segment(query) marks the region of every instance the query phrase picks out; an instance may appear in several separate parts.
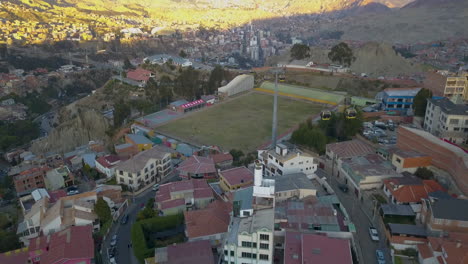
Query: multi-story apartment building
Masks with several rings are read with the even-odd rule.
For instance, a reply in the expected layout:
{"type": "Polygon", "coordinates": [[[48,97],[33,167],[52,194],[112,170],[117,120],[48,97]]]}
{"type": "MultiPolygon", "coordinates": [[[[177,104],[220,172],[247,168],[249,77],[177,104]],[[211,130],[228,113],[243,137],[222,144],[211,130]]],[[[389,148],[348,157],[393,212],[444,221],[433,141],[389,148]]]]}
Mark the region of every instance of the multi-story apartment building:
{"type": "Polygon", "coordinates": [[[116,176],[118,184],[124,184],[133,190],[137,190],[154,183],[158,183],[172,172],[171,153],[165,151],[162,147],[157,146],[150,149],[139,153],[127,161],[121,162],[115,167],[116,176]]]}
{"type": "Polygon", "coordinates": [[[464,101],[468,100],[468,72],[461,72],[456,76],[451,76],[447,77],[446,84],[444,92],[444,96],[448,97],[452,97],[457,95],[463,98],[464,101]]]}
{"type": "MultiPolygon", "coordinates": [[[[438,137],[443,138],[451,142],[461,144],[468,142],[468,105],[459,102],[455,103],[453,101],[446,98],[442,98],[440,99],[428,99],[424,122],[424,126],[425,130],[438,137]]],[[[457,96],[452,99],[456,101],[457,96]]]]}
{"type": "Polygon", "coordinates": [[[45,188],[45,179],[46,172],[51,169],[47,167],[33,167],[33,168],[23,171],[13,177],[13,181],[18,196],[23,196],[28,194],[38,188],[45,188]]]}
{"type": "Polygon", "coordinates": [[[264,209],[255,211],[253,215],[248,217],[234,217],[230,226],[228,235],[227,235],[224,247],[224,259],[225,263],[230,263],[241,264],[245,263],[252,264],[266,264],[273,263],[273,257],[274,221],[274,209],[264,209]]]}
{"type": "Polygon", "coordinates": [[[317,164],[314,163],[314,157],[308,154],[301,151],[294,146],[287,143],[281,143],[276,145],[276,149],[264,150],[258,150],[258,156],[259,160],[263,165],[264,171],[264,175],[268,177],[273,177],[296,173],[303,173],[310,177],[314,174],[317,169],[317,164]]]}

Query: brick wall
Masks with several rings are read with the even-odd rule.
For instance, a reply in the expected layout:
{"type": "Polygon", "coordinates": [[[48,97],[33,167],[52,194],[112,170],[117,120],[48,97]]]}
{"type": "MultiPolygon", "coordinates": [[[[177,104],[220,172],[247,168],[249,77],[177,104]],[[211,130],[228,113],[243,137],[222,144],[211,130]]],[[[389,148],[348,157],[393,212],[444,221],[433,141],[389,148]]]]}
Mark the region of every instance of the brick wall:
{"type": "Polygon", "coordinates": [[[468,195],[468,168],[463,159],[464,153],[452,150],[453,146],[440,140],[440,139],[425,132],[429,136],[423,136],[416,133],[407,128],[399,126],[397,133],[398,134],[397,147],[404,150],[414,150],[432,157],[431,165],[438,167],[449,172],[460,190],[466,195],[468,195]],[[434,142],[441,142],[439,144],[434,142]]]}

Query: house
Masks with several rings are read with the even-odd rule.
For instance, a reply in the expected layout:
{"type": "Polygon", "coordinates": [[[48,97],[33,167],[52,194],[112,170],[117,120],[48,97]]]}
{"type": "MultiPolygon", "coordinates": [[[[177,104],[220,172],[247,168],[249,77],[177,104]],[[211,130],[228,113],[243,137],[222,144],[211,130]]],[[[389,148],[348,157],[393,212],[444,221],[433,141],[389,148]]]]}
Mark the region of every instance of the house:
{"type": "Polygon", "coordinates": [[[375,149],[370,145],[363,141],[358,139],[340,142],[328,144],[326,146],[326,169],[333,175],[331,176],[335,176],[339,173],[338,166],[338,162],[340,159],[349,158],[357,156],[363,156],[368,154],[375,153],[375,149]]]}
{"type": "Polygon", "coordinates": [[[295,173],[305,173],[308,177],[312,177],[312,176],[317,169],[317,164],[314,163],[314,157],[306,153],[301,151],[294,146],[288,143],[281,143],[277,144],[275,149],[265,150],[258,150],[258,157],[259,161],[263,164],[264,168],[264,175],[267,177],[275,177],[295,173]]]}
{"type": "Polygon", "coordinates": [[[218,153],[214,154],[208,155],[214,160],[215,166],[222,169],[226,169],[231,167],[233,162],[233,158],[231,154],[229,153],[218,153]]]}
{"type": "Polygon", "coordinates": [[[421,209],[421,200],[428,198],[430,193],[441,191],[445,192],[446,191],[439,183],[434,180],[423,180],[419,178],[412,175],[409,176],[385,179],[383,186],[383,190],[389,201],[394,204],[400,204],[411,205],[411,206],[415,212],[419,213],[421,209]]]}
{"type": "Polygon", "coordinates": [[[292,198],[301,199],[308,196],[316,196],[317,190],[313,183],[307,177],[304,173],[293,173],[295,174],[290,174],[275,178],[275,201],[280,202],[292,198]]]}
{"type": "Polygon", "coordinates": [[[155,207],[165,215],[177,214],[188,210],[203,209],[214,200],[213,191],[204,179],[190,179],[190,180],[174,182],[161,185],[155,197],[155,207]]]}
{"type": "Polygon", "coordinates": [[[151,149],[153,146],[153,142],[143,135],[139,134],[126,134],[125,137],[125,141],[126,143],[134,145],[138,150],[139,151],[143,151],[151,149]]]}
{"type": "Polygon", "coordinates": [[[224,239],[230,223],[230,214],[232,210],[232,204],[216,200],[204,209],[184,212],[185,224],[186,227],[185,234],[189,242],[193,241],[206,240],[210,241],[212,247],[217,247],[221,245],[224,239]]]}
{"type": "Polygon", "coordinates": [[[324,263],[331,264],[351,264],[353,263],[350,244],[349,240],[335,238],[331,238],[326,236],[308,233],[304,233],[291,231],[286,231],[284,247],[284,258],[283,263],[288,264],[324,263]]]}
{"type": "Polygon", "coordinates": [[[122,144],[116,145],[114,147],[115,151],[119,158],[124,159],[126,159],[137,154],[139,151],[136,145],[126,143],[122,144]]]}
{"type": "Polygon", "coordinates": [[[448,236],[440,237],[429,237],[427,243],[417,245],[419,263],[424,264],[440,263],[449,264],[453,264],[468,263],[468,238],[467,234],[459,233],[449,233],[448,236]]]}
{"type": "Polygon", "coordinates": [[[224,170],[219,172],[220,182],[220,187],[226,192],[232,191],[240,188],[244,188],[253,185],[254,179],[254,174],[250,170],[245,167],[238,167],[230,169],[224,170]]]}
{"type": "Polygon", "coordinates": [[[344,181],[344,184],[349,185],[357,197],[361,197],[361,191],[370,189],[381,188],[383,183],[383,180],[387,178],[397,177],[401,177],[392,167],[390,163],[386,161],[376,154],[369,154],[365,156],[360,156],[343,159],[338,162],[339,171],[337,175],[339,180],[344,181]]]}
{"type": "Polygon", "coordinates": [[[29,246],[29,258],[32,264],[71,264],[78,263],[89,264],[94,263],[94,242],[92,236],[92,232],[93,230],[91,226],[72,226],[68,228],[50,235],[38,237],[32,240],[29,246]]]}
{"type": "Polygon", "coordinates": [[[212,179],[217,177],[217,171],[215,167],[213,159],[207,157],[203,157],[194,155],[183,161],[177,168],[180,174],[180,177],[184,179],[196,178],[212,179]]]}
{"type": "Polygon", "coordinates": [[[424,244],[427,240],[428,236],[425,227],[420,225],[404,224],[400,224],[388,223],[386,226],[385,234],[392,247],[398,250],[402,250],[410,248],[416,249],[419,244],[424,244]]]}
{"type": "Polygon", "coordinates": [[[183,264],[196,263],[211,264],[215,264],[215,260],[210,243],[206,240],[199,240],[201,241],[196,241],[177,244],[170,245],[166,247],[160,248],[156,248],[155,251],[154,263],[161,264],[183,264]]]}
{"type": "Polygon", "coordinates": [[[468,72],[459,72],[457,76],[451,76],[447,77],[444,93],[444,96],[447,97],[451,98],[455,96],[459,96],[464,99],[462,100],[468,101],[468,72]]]}
{"type": "Polygon", "coordinates": [[[384,219],[385,222],[385,218],[398,218],[403,219],[414,222],[416,215],[411,206],[407,205],[395,204],[381,204],[380,207],[380,214],[384,219]]]}
{"type": "Polygon", "coordinates": [[[253,215],[254,210],[253,205],[253,187],[248,187],[246,188],[237,190],[234,192],[234,196],[232,200],[233,204],[233,209],[232,216],[235,217],[248,217],[252,215],[253,215]]]}
{"type": "Polygon", "coordinates": [[[383,91],[382,100],[382,106],[385,111],[398,110],[407,110],[412,109],[413,103],[414,98],[421,89],[422,88],[387,88],[383,91]]]}
{"type": "Polygon", "coordinates": [[[126,185],[133,190],[137,190],[158,182],[172,173],[171,153],[167,152],[159,146],[156,146],[148,150],[140,152],[128,160],[118,163],[115,168],[117,183],[126,185]]]}
{"type": "Polygon", "coordinates": [[[430,231],[441,232],[459,232],[468,233],[468,200],[451,198],[447,199],[438,199],[430,197],[431,198],[422,200],[421,221],[430,231]]]}
{"type": "Polygon", "coordinates": [[[413,173],[420,167],[426,167],[431,165],[432,158],[430,156],[411,150],[403,150],[397,149],[393,151],[392,160],[392,165],[395,166],[397,172],[401,172],[405,171],[413,173]]]}
{"type": "Polygon", "coordinates": [[[26,195],[30,193],[34,190],[38,188],[45,188],[45,176],[47,172],[51,168],[45,167],[33,167],[29,169],[22,171],[16,175],[12,177],[16,192],[18,196],[22,196],[26,195]]]}
{"type": "Polygon", "coordinates": [[[154,77],[154,73],[151,72],[151,71],[143,69],[144,68],[138,68],[134,70],[129,70],[127,73],[127,78],[129,79],[140,83],[140,87],[144,87],[149,80],[150,78],[154,77]]]}
{"type": "Polygon", "coordinates": [[[250,90],[252,90],[254,86],[254,75],[243,74],[238,76],[237,76],[231,81],[226,85],[219,88],[218,89],[218,95],[222,98],[226,98],[237,94],[243,92],[250,90]]]}
{"type": "Polygon", "coordinates": [[[67,166],[60,166],[60,167],[47,171],[46,175],[45,176],[45,184],[47,189],[52,191],[60,189],[71,186],[74,184],[74,175],[69,169],[67,166]]]}
{"type": "Polygon", "coordinates": [[[119,156],[115,155],[105,155],[107,156],[102,156],[96,159],[96,170],[104,174],[109,178],[113,177],[115,174],[115,167],[121,160],[119,156]]]}
{"type": "Polygon", "coordinates": [[[468,105],[464,104],[460,97],[456,96],[451,99],[451,100],[447,98],[427,99],[426,113],[424,119],[424,129],[432,134],[436,136],[457,144],[461,144],[468,143],[468,105]]]}
{"type": "Polygon", "coordinates": [[[464,150],[450,143],[444,141],[426,131],[405,126],[399,126],[397,130],[397,148],[404,150],[413,150],[432,157],[431,161],[431,165],[447,171],[449,173],[459,189],[466,195],[468,195],[468,182],[466,179],[466,171],[468,171],[468,155],[464,150]]]}
{"type": "Polygon", "coordinates": [[[225,263],[256,263],[260,264],[273,263],[273,256],[274,246],[273,242],[274,238],[274,210],[272,209],[256,210],[252,216],[240,218],[235,216],[232,220],[232,223],[229,227],[229,231],[224,244],[224,256],[223,256],[225,263]]]}

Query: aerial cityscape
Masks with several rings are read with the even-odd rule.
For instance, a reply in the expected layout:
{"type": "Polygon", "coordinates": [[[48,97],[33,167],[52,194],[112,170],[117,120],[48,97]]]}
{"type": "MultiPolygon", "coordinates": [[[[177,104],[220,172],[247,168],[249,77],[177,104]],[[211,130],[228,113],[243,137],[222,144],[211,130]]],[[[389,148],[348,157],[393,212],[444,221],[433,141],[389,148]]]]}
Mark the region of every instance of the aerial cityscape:
{"type": "Polygon", "coordinates": [[[0,264],[392,264],[468,264],[468,1],[464,0],[26,0],[2,0],[0,6],[0,264]]]}

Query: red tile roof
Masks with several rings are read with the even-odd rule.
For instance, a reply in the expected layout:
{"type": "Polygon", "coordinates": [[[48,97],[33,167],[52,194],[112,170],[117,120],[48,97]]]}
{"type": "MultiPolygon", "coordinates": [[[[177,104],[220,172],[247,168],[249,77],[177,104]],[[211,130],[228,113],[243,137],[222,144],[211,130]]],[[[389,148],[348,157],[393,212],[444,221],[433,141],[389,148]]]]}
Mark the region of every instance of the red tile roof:
{"type": "Polygon", "coordinates": [[[161,205],[161,210],[164,210],[181,206],[185,206],[185,200],[183,199],[173,199],[175,200],[170,200],[162,202],[161,205]]]}
{"type": "Polygon", "coordinates": [[[232,155],[229,153],[218,153],[220,154],[215,154],[211,155],[211,157],[216,165],[217,164],[227,161],[232,161],[233,159],[232,155]]]}
{"type": "Polygon", "coordinates": [[[106,155],[108,156],[103,156],[96,159],[96,162],[100,164],[104,167],[106,168],[110,168],[120,161],[120,157],[119,157],[115,155],[106,155]]]}
{"type": "Polygon", "coordinates": [[[193,263],[214,264],[214,258],[210,242],[207,240],[203,240],[199,241],[188,242],[184,243],[175,245],[169,245],[167,248],[168,263],[173,264],[189,264],[193,263]],[[183,254],[180,253],[183,252],[183,254]]]}
{"type": "Polygon", "coordinates": [[[164,203],[164,209],[170,208],[170,205],[177,206],[181,206],[177,203],[166,203],[171,200],[171,193],[180,192],[187,193],[191,193],[194,199],[209,198],[213,198],[213,192],[211,188],[204,179],[191,179],[183,181],[173,182],[161,185],[156,195],[155,200],[156,203],[161,203],[162,207],[164,203]]]}
{"type": "Polygon", "coordinates": [[[137,81],[145,81],[145,82],[149,80],[151,73],[152,72],[141,68],[137,68],[136,70],[130,71],[127,72],[127,78],[130,79],[137,81]]]}
{"type": "Polygon", "coordinates": [[[194,155],[184,161],[179,165],[178,169],[179,171],[193,174],[197,174],[212,173],[216,172],[216,170],[215,165],[213,159],[194,155]]]}
{"type": "Polygon", "coordinates": [[[236,167],[238,168],[234,168],[226,170],[220,172],[220,177],[223,177],[229,185],[233,186],[234,185],[238,185],[244,183],[253,182],[254,178],[254,174],[248,169],[244,167],[236,167]]]}
{"type": "Polygon", "coordinates": [[[349,241],[344,239],[330,238],[323,235],[309,234],[305,234],[297,232],[292,232],[286,231],[285,241],[284,264],[315,263],[340,264],[353,264],[349,241]]]}
{"type": "Polygon", "coordinates": [[[54,203],[60,199],[60,198],[68,196],[65,190],[57,190],[55,191],[49,191],[50,199],[50,203],[54,203]]]}
{"type": "Polygon", "coordinates": [[[74,226],[48,236],[41,236],[30,240],[29,251],[30,257],[40,256],[41,263],[56,264],[69,263],[66,261],[81,260],[89,260],[94,258],[94,242],[92,236],[92,231],[93,227],[88,225],[89,226],[74,226]]]}
{"type": "Polygon", "coordinates": [[[446,191],[440,184],[433,180],[423,180],[421,184],[411,184],[405,185],[400,182],[401,178],[392,178],[384,180],[384,184],[389,191],[395,199],[397,201],[401,203],[410,203],[412,202],[416,203],[420,202],[424,198],[428,198],[428,194],[437,191],[446,191]]]}
{"type": "Polygon", "coordinates": [[[375,151],[373,147],[366,143],[360,140],[349,140],[351,141],[347,141],[329,144],[328,143],[326,147],[327,151],[331,151],[336,154],[338,158],[347,158],[357,156],[362,156],[370,153],[374,153],[375,151]]]}
{"type": "Polygon", "coordinates": [[[232,208],[231,204],[226,202],[216,201],[208,205],[206,209],[191,211],[184,212],[185,221],[186,225],[186,233],[189,238],[194,238],[212,235],[227,232],[227,229],[230,222],[230,217],[229,213],[231,212],[232,208]]]}

